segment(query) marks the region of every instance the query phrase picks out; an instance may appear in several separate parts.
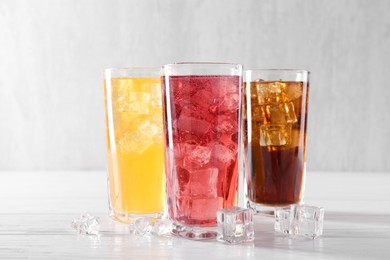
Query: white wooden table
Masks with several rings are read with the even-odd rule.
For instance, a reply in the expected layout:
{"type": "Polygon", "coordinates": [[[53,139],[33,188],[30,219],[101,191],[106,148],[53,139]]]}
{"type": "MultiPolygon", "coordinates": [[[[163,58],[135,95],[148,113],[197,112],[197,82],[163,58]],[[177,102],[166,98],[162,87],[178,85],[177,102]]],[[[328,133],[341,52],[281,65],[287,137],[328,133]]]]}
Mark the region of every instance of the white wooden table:
{"type": "Polygon", "coordinates": [[[101,171],[65,172],[56,172],[0,172],[0,259],[18,258],[59,259],[201,259],[294,259],[390,259],[390,173],[373,173],[309,172],[307,176],[305,196],[305,203],[325,207],[324,235],[316,240],[288,238],[274,233],[272,219],[256,215],[255,240],[252,244],[227,245],[213,241],[192,241],[179,238],[140,237],[130,236],[125,225],[113,222],[107,216],[106,173],[101,171]],[[71,220],[86,211],[101,218],[103,232],[99,237],[78,235],[70,226],[71,220]]]}

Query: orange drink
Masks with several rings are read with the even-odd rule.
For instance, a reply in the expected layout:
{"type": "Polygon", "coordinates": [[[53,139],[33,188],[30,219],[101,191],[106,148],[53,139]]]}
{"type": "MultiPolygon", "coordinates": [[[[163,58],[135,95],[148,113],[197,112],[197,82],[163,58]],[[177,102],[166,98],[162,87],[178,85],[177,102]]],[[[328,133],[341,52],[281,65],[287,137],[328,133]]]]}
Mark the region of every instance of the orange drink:
{"type": "Polygon", "coordinates": [[[104,86],[105,94],[108,171],[108,180],[110,215],[115,219],[124,222],[130,222],[135,218],[142,216],[160,217],[164,211],[165,205],[164,147],[163,140],[161,92],[161,85],[159,75],[159,69],[110,69],[105,71],[105,82],[104,86]]]}

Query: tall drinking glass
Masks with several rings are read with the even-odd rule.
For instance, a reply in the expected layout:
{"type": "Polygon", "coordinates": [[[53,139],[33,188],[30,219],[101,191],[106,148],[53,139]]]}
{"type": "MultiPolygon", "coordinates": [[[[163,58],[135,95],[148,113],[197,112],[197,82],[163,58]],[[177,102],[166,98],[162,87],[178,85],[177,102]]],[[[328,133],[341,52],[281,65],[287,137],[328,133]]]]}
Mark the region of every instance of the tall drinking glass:
{"type": "Polygon", "coordinates": [[[135,218],[143,216],[157,218],[161,216],[165,208],[164,144],[163,140],[160,68],[128,68],[126,69],[106,69],[104,75],[104,88],[106,119],[108,169],[108,184],[110,216],[114,219],[123,222],[132,222],[135,218]]]}
{"type": "Polygon", "coordinates": [[[173,223],[173,234],[192,239],[204,239],[216,237],[217,215],[218,210],[235,206],[237,202],[237,189],[239,169],[239,153],[238,149],[240,136],[239,131],[240,125],[241,90],[242,66],[237,64],[207,63],[180,63],[165,65],[162,70],[165,142],[165,151],[168,205],[168,214],[173,223]]]}
{"type": "Polygon", "coordinates": [[[306,167],[306,137],[309,82],[309,72],[304,70],[249,70],[245,72],[244,85],[245,96],[244,101],[244,128],[245,160],[245,171],[247,183],[247,189],[248,203],[250,207],[261,213],[271,213],[274,206],[282,206],[301,202],[303,197],[306,167]]]}

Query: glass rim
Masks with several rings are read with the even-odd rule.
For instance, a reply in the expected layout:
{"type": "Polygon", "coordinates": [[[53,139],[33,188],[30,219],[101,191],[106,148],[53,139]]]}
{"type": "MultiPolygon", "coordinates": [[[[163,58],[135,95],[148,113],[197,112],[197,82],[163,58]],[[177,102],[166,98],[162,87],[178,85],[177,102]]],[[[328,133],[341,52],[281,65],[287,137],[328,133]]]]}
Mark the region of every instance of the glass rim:
{"type": "Polygon", "coordinates": [[[217,65],[226,66],[240,66],[242,67],[243,65],[239,63],[220,62],[177,62],[175,63],[170,63],[163,65],[162,64],[162,68],[168,67],[181,66],[213,66],[217,65]]]}
{"type": "Polygon", "coordinates": [[[301,69],[248,69],[244,70],[244,73],[251,72],[288,72],[305,73],[310,74],[310,72],[309,70],[301,69]]]}
{"type": "Polygon", "coordinates": [[[139,71],[147,71],[160,70],[161,68],[162,67],[151,66],[153,67],[143,66],[134,66],[136,67],[132,67],[114,68],[115,67],[107,68],[103,69],[106,74],[106,72],[119,71],[132,71],[130,70],[139,71]]]}

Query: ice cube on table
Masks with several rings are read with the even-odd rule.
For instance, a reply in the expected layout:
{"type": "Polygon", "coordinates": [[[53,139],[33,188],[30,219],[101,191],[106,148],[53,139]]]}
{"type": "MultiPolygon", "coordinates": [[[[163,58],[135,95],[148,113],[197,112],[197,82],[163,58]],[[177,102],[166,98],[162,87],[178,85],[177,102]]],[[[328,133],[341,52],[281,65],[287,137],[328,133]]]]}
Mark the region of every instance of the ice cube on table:
{"type": "Polygon", "coordinates": [[[291,125],[289,124],[273,124],[271,125],[261,125],[260,128],[260,146],[283,146],[289,144],[291,139],[291,125]]]}
{"type": "Polygon", "coordinates": [[[157,219],[153,225],[151,232],[153,235],[158,236],[166,236],[170,234],[172,230],[172,222],[168,219],[157,219]]]}
{"type": "Polygon", "coordinates": [[[252,241],[254,240],[254,230],[253,213],[251,209],[236,207],[224,209],[218,211],[217,216],[219,234],[218,235],[218,240],[233,244],[252,241]]]}
{"type": "Polygon", "coordinates": [[[314,239],[322,235],[323,231],[324,209],[321,207],[312,206],[302,204],[304,205],[293,205],[286,207],[279,207],[275,208],[275,226],[274,224],[275,231],[296,236],[301,236],[309,238],[314,239]]]}
{"type": "Polygon", "coordinates": [[[143,236],[147,235],[151,232],[152,228],[152,225],[150,219],[147,217],[143,217],[136,219],[133,223],[134,228],[134,232],[136,235],[143,236]]]}
{"type": "Polygon", "coordinates": [[[274,213],[275,218],[275,222],[274,227],[275,231],[286,234],[293,234],[294,232],[294,228],[293,223],[294,225],[295,209],[296,205],[291,205],[293,206],[279,207],[275,208],[274,213]]]}
{"type": "Polygon", "coordinates": [[[212,168],[205,169],[193,171],[191,173],[189,176],[189,183],[191,195],[195,197],[200,196],[208,198],[213,198],[217,196],[217,192],[218,172],[219,172],[217,168],[212,167],[212,168]]]}
{"type": "Polygon", "coordinates": [[[95,235],[99,234],[100,227],[99,220],[97,217],[93,216],[88,213],[83,213],[80,217],[73,220],[71,224],[72,227],[77,230],[80,234],[85,235],[95,235]]]}
{"type": "Polygon", "coordinates": [[[296,210],[297,210],[295,219],[297,223],[295,233],[297,235],[308,237],[313,239],[317,237],[322,235],[323,231],[324,208],[306,205],[299,205],[296,210]]]}

